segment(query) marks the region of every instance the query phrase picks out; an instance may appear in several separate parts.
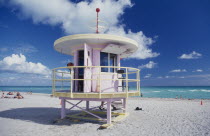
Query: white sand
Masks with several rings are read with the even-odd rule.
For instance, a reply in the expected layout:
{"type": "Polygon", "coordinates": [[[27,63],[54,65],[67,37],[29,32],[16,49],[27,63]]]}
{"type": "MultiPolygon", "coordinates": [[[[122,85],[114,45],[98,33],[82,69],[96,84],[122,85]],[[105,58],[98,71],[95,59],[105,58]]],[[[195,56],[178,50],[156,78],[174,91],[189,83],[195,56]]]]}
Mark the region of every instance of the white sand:
{"type": "MultiPolygon", "coordinates": [[[[179,100],[171,99],[133,98],[128,100],[128,112],[131,114],[124,120],[115,124],[111,128],[103,130],[97,130],[101,124],[82,121],[78,122],[73,122],[67,119],[61,122],[53,124],[53,120],[60,118],[60,100],[57,98],[52,98],[48,95],[37,94],[29,95],[24,94],[25,99],[0,99],[0,136],[62,136],[79,136],[100,136],[104,135],[123,136],[134,136],[138,135],[151,136],[187,136],[191,135],[196,136],[210,136],[210,100],[203,100],[203,106],[200,105],[200,100],[179,100]],[[143,111],[137,111],[133,110],[138,106],[143,108],[143,111]]],[[[100,102],[92,102],[91,105],[98,105],[100,102]]],[[[83,107],[85,106],[85,103],[82,103],[83,107]]]]}

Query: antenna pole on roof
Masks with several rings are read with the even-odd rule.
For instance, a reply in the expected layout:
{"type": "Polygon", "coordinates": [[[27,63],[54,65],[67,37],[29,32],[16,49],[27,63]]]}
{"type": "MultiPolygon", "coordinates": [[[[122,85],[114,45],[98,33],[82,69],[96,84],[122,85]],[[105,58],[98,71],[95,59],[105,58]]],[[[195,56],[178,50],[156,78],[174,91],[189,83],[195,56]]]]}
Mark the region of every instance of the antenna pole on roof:
{"type": "Polygon", "coordinates": [[[97,20],[96,31],[97,35],[99,33],[98,28],[98,23],[99,19],[98,21],[98,15],[100,11],[100,9],[98,8],[96,8],[97,16],[97,20]]]}

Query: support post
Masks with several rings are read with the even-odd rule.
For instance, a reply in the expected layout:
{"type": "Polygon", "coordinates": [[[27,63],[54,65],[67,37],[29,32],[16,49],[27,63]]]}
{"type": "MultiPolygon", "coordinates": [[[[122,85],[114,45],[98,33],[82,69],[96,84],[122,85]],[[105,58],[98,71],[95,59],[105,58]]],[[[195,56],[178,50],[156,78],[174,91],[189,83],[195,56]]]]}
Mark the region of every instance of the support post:
{"type": "Polygon", "coordinates": [[[71,77],[70,83],[71,87],[70,90],[71,98],[73,98],[73,87],[74,79],[73,81],[74,77],[74,70],[71,66],[71,75],[70,73],[71,77]]]}
{"type": "Polygon", "coordinates": [[[86,101],[86,110],[89,110],[89,101],[86,101]]]}
{"type": "Polygon", "coordinates": [[[99,97],[101,100],[101,69],[98,71],[100,72],[99,75],[99,97]]]}
{"type": "Polygon", "coordinates": [[[126,98],[128,98],[128,68],[126,68],[126,98]]]}
{"type": "Polygon", "coordinates": [[[107,124],[111,124],[111,101],[109,99],[107,102],[107,124]]]}
{"type": "Polygon", "coordinates": [[[123,98],[123,112],[126,113],[126,98],[123,98]]]}
{"type": "Polygon", "coordinates": [[[65,104],[66,101],[63,97],[61,100],[61,119],[64,119],[66,115],[65,106],[66,108],[66,102],[65,104]]]}

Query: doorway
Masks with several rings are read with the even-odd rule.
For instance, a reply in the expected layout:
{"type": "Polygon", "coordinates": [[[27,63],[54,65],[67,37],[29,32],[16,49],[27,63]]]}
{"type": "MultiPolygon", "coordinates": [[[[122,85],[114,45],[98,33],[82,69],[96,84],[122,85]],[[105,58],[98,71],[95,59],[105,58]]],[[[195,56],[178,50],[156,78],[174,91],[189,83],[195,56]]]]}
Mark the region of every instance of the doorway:
{"type": "MultiPolygon", "coordinates": [[[[78,66],[84,66],[84,50],[80,50],[78,53],[78,66]]],[[[78,83],[78,92],[83,92],[84,91],[83,86],[84,88],[84,81],[83,80],[79,80],[78,83]]],[[[78,68],[78,79],[84,79],[84,68],[78,68]]]]}

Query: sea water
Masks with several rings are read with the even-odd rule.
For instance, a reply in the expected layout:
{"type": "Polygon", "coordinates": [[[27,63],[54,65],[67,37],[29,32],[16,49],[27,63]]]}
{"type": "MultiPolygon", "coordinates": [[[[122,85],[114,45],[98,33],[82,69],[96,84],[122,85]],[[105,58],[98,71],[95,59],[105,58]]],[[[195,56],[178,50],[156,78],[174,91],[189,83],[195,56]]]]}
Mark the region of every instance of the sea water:
{"type": "MultiPolygon", "coordinates": [[[[178,98],[197,99],[210,99],[210,86],[152,86],[148,87],[141,87],[141,92],[143,95],[143,97],[162,98],[178,98]]],[[[0,90],[3,91],[13,91],[24,92],[28,92],[32,91],[34,93],[40,93],[51,94],[52,90],[52,87],[50,86],[0,86],[0,90]]],[[[68,90],[69,90],[69,87],[65,87],[61,89],[68,90]]],[[[135,90],[131,88],[130,90],[135,90]]]]}
{"type": "Polygon", "coordinates": [[[143,92],[143,97],[149,97],[166,98],[179,98],[196,99],[210,99],[210,86],[160,86],[156,87],[142,87],[141,90],[142,94],[143,92]]]}

